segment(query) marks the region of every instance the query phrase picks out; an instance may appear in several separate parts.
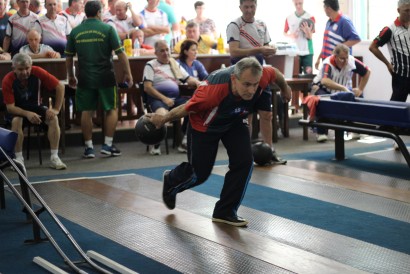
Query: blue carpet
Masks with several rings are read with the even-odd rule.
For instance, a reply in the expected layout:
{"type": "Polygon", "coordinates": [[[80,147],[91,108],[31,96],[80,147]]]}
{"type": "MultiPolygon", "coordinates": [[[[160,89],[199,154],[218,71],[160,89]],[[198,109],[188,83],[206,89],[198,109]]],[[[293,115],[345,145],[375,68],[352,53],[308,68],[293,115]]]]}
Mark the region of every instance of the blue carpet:
{"type": "MultiPolygon", "coordinates": [[[[11,193],[6,192],[6,209],[0,211],[0,240],[1,244],[0,251],[0,273],[29,273],[33,274],[40,273],[44,273],[46,271],[32,262],[34,256],[40,256],[67,271],[72,272],[63,262],[63,260],[54,248],[51,243],[47,242],[36,244],[24,244],[24,240],[33,238],[32,229],[32,225],[25,222],[25,216],[21,211],[22,206],[11,193]]],[[[93,250],[123,265],[140,273],[180,273],[172,269],[147,257],[125,247],[72,222],[60,217],[60,219],[64,225],[73,236],[84,251],[93,250]]],[[[58,228],[49,215],[44,212],[40,216],[40,218],[67,255],[74,261],[82,261],[81,258],[68,241],[65,236],[58,228]]],[[[80,263],[79,267],[89,272],[93,273],[92,269],[86,267],[88,266],[80,263]]]]}

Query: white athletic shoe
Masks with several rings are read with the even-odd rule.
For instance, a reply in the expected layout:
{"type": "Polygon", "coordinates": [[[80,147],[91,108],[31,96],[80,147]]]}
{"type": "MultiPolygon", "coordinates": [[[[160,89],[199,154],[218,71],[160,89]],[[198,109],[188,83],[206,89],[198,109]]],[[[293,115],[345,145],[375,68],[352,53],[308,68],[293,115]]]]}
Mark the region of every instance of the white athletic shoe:
{"type": "Polygon", "coordinates": [[[150,152],[151,155],[161,155],[161,152],[160,147],[156,148],[154,147],[156,146],[152,146],[150,152]]]}
{"type": "Polygon", "coordinates": [[[328,138],[326,134],[321,134],[317,135],[317,142],[322,143],[327,141],[328,139],[328,138]]]}
{"type": "Polygon", "coordinates": [[[50,159],[50,167],[58,170],[66,169],[67,168],[66,164],[63,163],[59,157],[54,157],[50,159]]]}

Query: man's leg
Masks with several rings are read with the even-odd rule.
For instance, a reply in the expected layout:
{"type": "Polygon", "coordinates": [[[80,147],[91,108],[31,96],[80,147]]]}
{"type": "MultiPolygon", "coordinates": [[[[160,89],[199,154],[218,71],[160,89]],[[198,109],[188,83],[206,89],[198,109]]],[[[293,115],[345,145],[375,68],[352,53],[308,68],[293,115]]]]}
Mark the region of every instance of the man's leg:
{"type": "Polygon", "coordinates": [[[24,136],[23,131],[23,118],[21,117],[13,117],[11,123],[11,131],[16,132],[18,135],[15,147],[15,151],[16,159],[23,163],[24,163],[24,159],[22,151],[23,149],[24,136]]]}
{"type": "Polygon", "coordinates": [[[177,192],[178,193],[193,187],[205,182],[211,173],[216,157],[220,138],[219,134],[209,134],[200,132],[193,130],[188,124],[188,159],[190,159],[190,163],[185,162],[179,165],[172,170],[168,170],[164,172],[163,200],[165,204],[169,209],[173,209],[175,206],[177,192]]]}
{"type": "Polygon", "coordinates": [[[50,158],[50,167],[56,169],[60,170],[62,169],[66,169],[67,167],[61,160],[58,155],[59,142],[60,136],[60,129],[57,116],[56,116],[51,120],[46,122],[48,126],[48,137],[50,144],[51,153],[50,158]]]}
{"type": "Polygon", "coordinates": [[[272,147],[272,112],[270,111],[264,111],[260,110],[258,111],[260,122],[260,130],[263,141],[268,144],[272,147]]]}
{"type": "Polygon", "coordinates": [[[244,226],[249,222],[237,216],[237,211],[245,194],[247,186],[251,177],[253,169],[253,160],[250,141],[250,136],[246,134],[248,130],[246,124],[238,124],[224,134],[221,140],[225,147],[226,147],[229,159],[229,171],[226,173],[223,187],[220,196],[220,200],[216,203],[213,215],[213,221],[226,223],[231,225],[240,226],[244,226]]]}

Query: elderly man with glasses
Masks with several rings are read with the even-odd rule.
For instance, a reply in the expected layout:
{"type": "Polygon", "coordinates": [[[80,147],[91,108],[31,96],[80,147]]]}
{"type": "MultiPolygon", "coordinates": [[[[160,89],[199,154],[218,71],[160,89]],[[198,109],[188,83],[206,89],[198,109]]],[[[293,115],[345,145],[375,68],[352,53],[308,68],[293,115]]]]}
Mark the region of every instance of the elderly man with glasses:
{"type": "MultiPolygon", "coordinates": [[[[312,94],[321,95],[330,94],[343,91],[348,92],[353,92],[356,97],[361,97],[370,76],[370,69],[360,61],[349,54],[350,50],[345,44],[338,44],[333,51],[332,55],[324,59],[322,68],[313,81],[312,94]],[[358,87],[353,87],[352,78],[354,73],[357,73],[360,77],[360,81],[358,87]]],[[[317,131],[317,142],[323,142],[327,141],[327,130],[318,128],[317,131]]]]}

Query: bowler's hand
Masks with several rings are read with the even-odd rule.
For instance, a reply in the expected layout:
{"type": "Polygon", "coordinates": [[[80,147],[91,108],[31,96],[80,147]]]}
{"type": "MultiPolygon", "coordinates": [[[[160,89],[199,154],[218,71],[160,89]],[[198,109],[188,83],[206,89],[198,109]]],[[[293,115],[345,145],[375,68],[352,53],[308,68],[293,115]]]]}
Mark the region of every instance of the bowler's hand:
{"type": "Polygon", "coordinates": [[[151,121],[156,127],[157,128],[161,128],[165,123],[164,116],[159,114],[153,113],[149,113],[144,116],[148,117],[150,119],[150,123],[151,121]]]}

